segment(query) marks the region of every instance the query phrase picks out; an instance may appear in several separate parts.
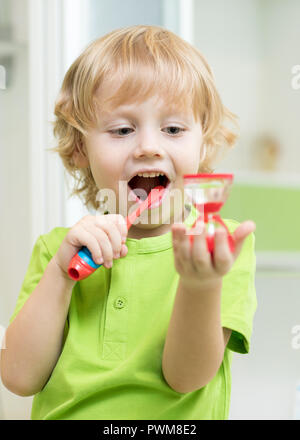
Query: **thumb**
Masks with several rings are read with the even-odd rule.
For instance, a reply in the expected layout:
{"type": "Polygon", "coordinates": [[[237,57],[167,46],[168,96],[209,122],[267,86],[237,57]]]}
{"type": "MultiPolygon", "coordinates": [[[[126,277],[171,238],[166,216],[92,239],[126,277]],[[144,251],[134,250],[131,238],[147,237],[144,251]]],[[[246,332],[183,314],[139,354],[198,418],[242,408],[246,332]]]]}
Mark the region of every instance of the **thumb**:
{"type": "Polygon", "coordinates": [[[235,248],[233,254],[235,260],[238,256],[242,248],[244,241],[247,237],[249,235],[253,232],[254,232],[256,228],[256,224],[252,221],[248,220],[239,225],[233,233],[232,235],[234,240],[235,248]]]}

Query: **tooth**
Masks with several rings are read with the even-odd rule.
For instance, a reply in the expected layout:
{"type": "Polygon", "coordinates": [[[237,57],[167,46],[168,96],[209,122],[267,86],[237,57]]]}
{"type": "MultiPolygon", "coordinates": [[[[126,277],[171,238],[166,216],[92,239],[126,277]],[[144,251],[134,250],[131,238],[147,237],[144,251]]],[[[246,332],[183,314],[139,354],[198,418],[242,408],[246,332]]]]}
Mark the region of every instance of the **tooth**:
{"type": "Polygon", "coordinates": [[[147,173],[138,173],[137,175],[141,177],[156,177],[162,175],[160,176],[164,176],[164,174],[159,172],[151,172],[147,173]]]}

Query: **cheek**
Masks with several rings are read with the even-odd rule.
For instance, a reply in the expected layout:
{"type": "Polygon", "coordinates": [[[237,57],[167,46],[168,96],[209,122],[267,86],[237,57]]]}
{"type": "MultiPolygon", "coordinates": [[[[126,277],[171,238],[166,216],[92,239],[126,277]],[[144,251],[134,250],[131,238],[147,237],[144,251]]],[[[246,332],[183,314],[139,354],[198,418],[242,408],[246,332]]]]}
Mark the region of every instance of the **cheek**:
{"type": "Polygon", "coordinates": [[[199,167],[200,161],[200,148],[193,148],[191,149],[186,149],[183,154],[182,152],[178,157],[177,164],[179,170],[181,170],[185,174],[193,174],[197,172],[199,167]]]}
{"type": "Polygon", "coordinates": [[[111,153],[107,151],[98,154],[94,154],[90,159],[91,166],[91,170],[94,178],[98,186],[102,188],[105,187],[111,188],[115,186],[118,182],[122,169],[121,162],[122,162],[120,158],[116,159],[115,155],[109,154],[111,153]]]}
{"type": "Polygon", "coordinates": [[[199,140],[194,145],[190,154],[190,165],[193,170],[194,173],[197,173],[200,165],[201,152],[202,148],[201,144],[201,140],[199,140]]]}

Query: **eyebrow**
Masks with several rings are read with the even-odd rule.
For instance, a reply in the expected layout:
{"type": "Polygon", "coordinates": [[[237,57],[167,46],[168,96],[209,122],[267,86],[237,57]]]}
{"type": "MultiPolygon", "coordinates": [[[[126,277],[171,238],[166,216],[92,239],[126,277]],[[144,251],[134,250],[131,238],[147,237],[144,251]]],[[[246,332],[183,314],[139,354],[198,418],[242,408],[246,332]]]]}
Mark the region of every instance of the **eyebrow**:
{"type": "MultiPolygon", "coordinates": [[[[128,119],[136,117],[137,115],[135,111],[125,110],[113,110],[110,112],[105,112],[101,115],[100,113],[100,118],[103,122],[107,122],[112,119],[124,117],[124,118],[128,119]]],[[[192,123],[192,115],[190,116],[185,113],[177,112],[178,111],[166,110],[165,109],[159,113],[162,118],[173,117],[177,118],[182,119],[189,123],[192,123]]]]}

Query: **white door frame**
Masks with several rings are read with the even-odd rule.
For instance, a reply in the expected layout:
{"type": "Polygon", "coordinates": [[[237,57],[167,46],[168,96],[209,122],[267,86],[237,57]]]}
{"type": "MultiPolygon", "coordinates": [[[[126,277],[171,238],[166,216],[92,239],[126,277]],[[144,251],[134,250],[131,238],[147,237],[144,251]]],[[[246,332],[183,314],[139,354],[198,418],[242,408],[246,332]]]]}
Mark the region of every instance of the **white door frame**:
{"type": "Polygon", "coordinates": [[[30,183],[31,243],[33,244],[39,235],[48,232],[50,228],[63,222],[63,211],[62,206],[63,194],[62,170],[57,157],[45,149],[53,146],[52,129],[50,121],[53,120],[54,101],[57,93],[62,74],[62,4],[60,0],[29,0],[29,122],[29,153],[30,183]]]}
{"type": "Polygon", "coordinates": [[[179,36],[191,44],[194,44],[194,9],[195,11],[194,4],[194,0],[179,0],[179,36]]]}
{"type": "Polygon", "coordinates": [[[56,145],[53,135],[54,106],[65,72],[75,57],[75,52],[81,50],[80,42],[84,41],[84,33],[86,29],[83,22],[83,17],[87,17],[86,9],[87,1],[83,0],[29,0],[29,106],[29,156],[30,178],[31,245],[33,245],[39,235],[50,231],[55,226],[66,226],[66,213],[67,197],[63,166],[58,154],[45,150],[56,145]]]}

